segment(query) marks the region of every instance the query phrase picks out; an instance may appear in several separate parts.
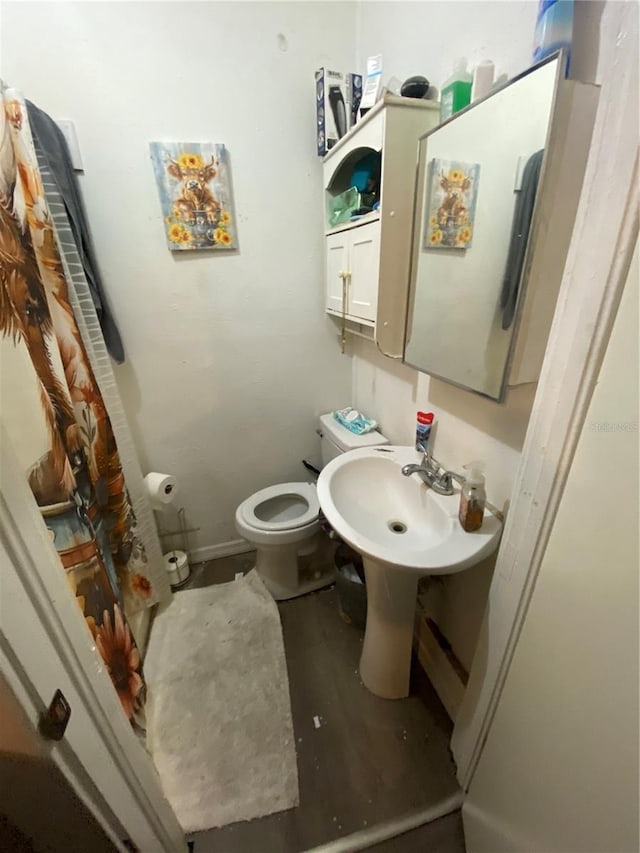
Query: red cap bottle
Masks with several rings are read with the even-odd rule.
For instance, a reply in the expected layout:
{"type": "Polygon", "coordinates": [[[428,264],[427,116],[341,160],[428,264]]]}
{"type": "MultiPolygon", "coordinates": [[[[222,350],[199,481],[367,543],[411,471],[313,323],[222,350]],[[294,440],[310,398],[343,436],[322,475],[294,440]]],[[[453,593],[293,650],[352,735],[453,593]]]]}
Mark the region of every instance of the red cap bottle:
{"type": "Polygon", "coordinates": [[[416,449],[423,452],[426,452],[428,445],[431,430],[434,419],[434,414],[430,412],[421,412],[417,412],[416,433],[416,449]]]}

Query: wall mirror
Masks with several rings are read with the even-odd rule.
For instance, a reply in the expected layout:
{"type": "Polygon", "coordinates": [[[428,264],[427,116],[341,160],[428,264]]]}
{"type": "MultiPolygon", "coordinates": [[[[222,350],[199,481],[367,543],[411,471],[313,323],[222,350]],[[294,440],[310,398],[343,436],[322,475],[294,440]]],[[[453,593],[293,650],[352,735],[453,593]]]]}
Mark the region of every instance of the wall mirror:
{"type": "Polygon", "coordinates": [[[545,154],[557,85],[564,57],[560,54],[534,67],[421,138],[413,231],[412,267],[404,355],[404,362],[426,373],[497,400],[504,398],[509,363],[527,274],[529,233],[535,233],[534,203],[546,161],[545,154]]]}

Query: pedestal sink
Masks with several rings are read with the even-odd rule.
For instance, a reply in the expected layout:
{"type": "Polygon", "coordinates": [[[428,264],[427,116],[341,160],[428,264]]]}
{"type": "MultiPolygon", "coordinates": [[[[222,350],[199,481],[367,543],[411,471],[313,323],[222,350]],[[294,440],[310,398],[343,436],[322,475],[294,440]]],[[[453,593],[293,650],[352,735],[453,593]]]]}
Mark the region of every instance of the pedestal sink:
{"type": "Polygon", "coordinates": [[[418,578],[430,574],[444,575],[467,569],[494,551],[499,541],[501,522],[486,511],[482,528],[474,533],[465,533],[458,521],[459,491],[451,496],[438,495],[423,483],[418,475],[404,476],[400,471],[405,464],[420,462],[420,455],[411,447],[387,446],[353,450],[333,460],[322,470],[318,482],[318,494],[320,505],[329,522],[340,536],[363,556],[367,589],[367,620],[360,669],[362,681],[373,694],[390,699],[407,697],[409,690],[409,676],[418,578]]]}

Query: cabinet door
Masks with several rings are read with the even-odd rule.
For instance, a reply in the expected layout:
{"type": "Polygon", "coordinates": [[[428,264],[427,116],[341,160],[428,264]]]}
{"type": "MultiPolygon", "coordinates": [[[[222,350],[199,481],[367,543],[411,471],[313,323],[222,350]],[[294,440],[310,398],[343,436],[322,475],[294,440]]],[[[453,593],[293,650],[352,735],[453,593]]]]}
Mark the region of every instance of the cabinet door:
{"type": "Polygon", "coordinates": [[[353,229],[347,232],[350,236],[349,259],[348,314],[357,317],[372,321],[376,319],[379,270],[379,248],[380,222],[376,221],[353,229]]]}
{"type": "Polygon", "coordinates": [[[342,275],[348,271],[348,230],[330,235],[326,239],[326,309],[342,314],[343,308],[343,280],[342,275]]]}

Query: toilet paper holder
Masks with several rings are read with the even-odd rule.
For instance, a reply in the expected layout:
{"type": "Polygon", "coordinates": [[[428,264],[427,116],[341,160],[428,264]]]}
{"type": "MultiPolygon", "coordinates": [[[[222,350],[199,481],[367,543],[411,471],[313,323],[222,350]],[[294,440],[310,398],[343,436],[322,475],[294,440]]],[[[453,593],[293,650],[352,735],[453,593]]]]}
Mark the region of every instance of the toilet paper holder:
{"type": "Polygon", "coordinates": [[[178,508],[179,530],[175,531],[158,532],[161,539],[170,536],[180,536],[180,543],[183,550],[173,548],[163,555],[166,563],[166,567],[170,577],[171,589],[176,590],[181,588],[188,582],[190,575],[188,533],[192,531],[198,531],[199,527],[188,529],[185,520],[186,512],[184,507],[178,508]]]}
{"type": "Polygon", "coordinates": [[[178,508],[179,530],[159,530],[158,534],[160,539],[163,540],[170,537],[177,536],[181,536],[181,547],[184,552],[189,554],[188,538],[188,534],[197,532],[201,529],[199,526],[195,527],[187,528],[185,516],[186,512],[184,507],[178,508]]]}

